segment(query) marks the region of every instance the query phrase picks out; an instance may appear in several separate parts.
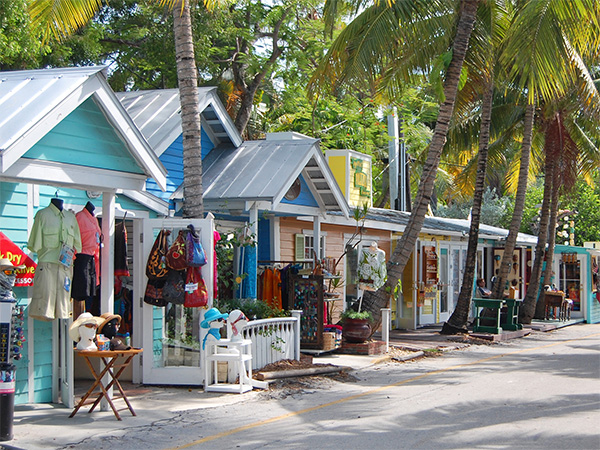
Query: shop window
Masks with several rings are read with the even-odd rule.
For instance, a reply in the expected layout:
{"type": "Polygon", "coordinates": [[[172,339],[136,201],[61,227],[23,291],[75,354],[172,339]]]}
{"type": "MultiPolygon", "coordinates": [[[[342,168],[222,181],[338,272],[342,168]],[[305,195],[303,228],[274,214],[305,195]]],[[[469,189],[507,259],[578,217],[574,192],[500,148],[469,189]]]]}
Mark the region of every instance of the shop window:
{"type": "MultiPolygon", "coordinates": [[[[312,234],[295,234],[295,261],[312,261],[314,256],[314,238],[312,234]]],[[[325,258],[325,236],[321,234],[320,239],[320,254],[318,255],[318,259],[321,260],[325,258]]]]}

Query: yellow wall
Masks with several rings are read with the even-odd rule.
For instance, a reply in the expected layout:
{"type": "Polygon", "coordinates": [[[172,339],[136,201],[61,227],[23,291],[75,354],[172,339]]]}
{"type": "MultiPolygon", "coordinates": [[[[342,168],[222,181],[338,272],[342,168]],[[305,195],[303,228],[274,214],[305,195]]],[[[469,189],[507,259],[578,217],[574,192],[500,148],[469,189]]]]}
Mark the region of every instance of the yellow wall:
{"type": "Polygon", "coordinates": [[[346,198],[346,156],[329,156],[328,164],[343,194],[346,198]]]}

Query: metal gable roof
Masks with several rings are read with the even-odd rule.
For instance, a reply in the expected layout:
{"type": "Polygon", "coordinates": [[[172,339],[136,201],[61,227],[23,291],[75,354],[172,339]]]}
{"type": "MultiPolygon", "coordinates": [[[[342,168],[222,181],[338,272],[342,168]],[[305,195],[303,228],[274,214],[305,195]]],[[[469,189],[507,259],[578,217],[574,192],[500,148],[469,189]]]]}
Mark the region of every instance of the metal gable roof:
{"type": "MultiPolygon", "coordinates": [[[[119,99],[136,124],[148,141],[157,155],[161,155],[182,132],[181,123],[179,89],[164,89],[162,90],[155,90],[124,92],[116,94],[119,99]]],[[[199,105],[203,127],[216,146],[222,144],[236,147],[241,144],[242,139],[222,104],[218,98],[215,87],[198,87],[198,93],[199,105]]]]}
{"type": "MultiPolygon", "coordinates": [[[[221,146],[214,149],[203,159],[203,201],[216,207],[232,202],[242,202],[259,201],[271,203],[273,210],[298,207],[292,204],[281,204],[281,199],[301,173],[322,211],[338,211],[344,215],[348,216],[348,206],[324,159],[317,139],[296,139],[294,140],[262,140],[245,142],[237,149],[221,146]]],[[[182,198],[181,186],[171,198],[182,198]]]]}
{"type": "MultiPolygon", "coordinates": [[[[429,234],[442,234],[447,233],[467,236],[470,230],[470,221],[467,219],[457,219],[427,216],[424,218],[424,222],[421,232],[429,234]]],[[[410,217],[409,212],[377,208],[370,208],[366,217],[368,220],[391,223],[404,227],[408,224],[410,217]]],[[[479,239],[494,239],[500,241],[505,240],[508,235],[508,230],[484,224],[480,224],[479,231],[479,239]]],[[[523,233],[518,233],[517,242],[520,245],[533,246],[537,244],[537,237],[535,236],[523,233]]]]}
{"type": "MultiPolygon", "coordinates": [[[[0,72],[0,107],[3,112],[0,122],[0,174],[14,178],[33,174],[20,159],[30,148],[87,99],[93,97],[96,103],[125,144],[128,150],[147,176],[154,178],[163,190],[166,182],[166,171],[111,90],[106,80],[105,66],[48,69],[24,71],[0,72]]],[[[85,184],[85,179],[74,177],[71,184],[85,184]]],[[[43,182],[44,178],[37,169],[36,181],[43,182]]],[[[143,180],[127,186],[138,185],[143,186],[143,180]]],[[[76,168],[77,164],[73,161],[72,168],[76,168]]],[[[110,184],[112,188],[121,187],[110,184]]]]}

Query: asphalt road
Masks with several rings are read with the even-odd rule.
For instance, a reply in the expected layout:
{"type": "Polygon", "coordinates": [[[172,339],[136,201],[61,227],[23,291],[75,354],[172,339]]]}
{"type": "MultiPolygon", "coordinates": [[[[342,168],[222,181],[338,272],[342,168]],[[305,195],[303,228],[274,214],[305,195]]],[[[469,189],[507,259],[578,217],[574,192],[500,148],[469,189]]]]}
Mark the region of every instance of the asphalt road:
{"type": "Polygon", "coordinates": [[[407,363],[387,363],[354,372],[355,379],[340,381],[328,379],[290,385],[243,402],[209,409],[186,411],[173,418],[140,429],[127,431],[117,438],[96,437],[69,448],[152,449],[399,449],[600,449],[600,325],[577,325],[546,333],[534,333],[528,337],[494,345],[479,345],[407,363]]]}
{"type": "Polygon", "coordinates": [[[123,422],[117,422],[109,411],[67,418],[70,411],[65,408],[34,410],[20,408],[16,415],[15,441],[0,444],[0,448],[15,449],[169,450],[182,449],[541,449],[600,449],[600,324],[571,326],[547,333],[536,332],[527,337],[495,345],[477,345],[406,363],[385,363],[352,372],[353,376],[333,378],[316,377],[289,380],[280,388],[249,393],[242,396],[230,395],[215,397],[190,390],[180,407],[165,409],[161,398],[171,391],[153,392],[134,401],[139,417],[124,417],[123,422]]]}

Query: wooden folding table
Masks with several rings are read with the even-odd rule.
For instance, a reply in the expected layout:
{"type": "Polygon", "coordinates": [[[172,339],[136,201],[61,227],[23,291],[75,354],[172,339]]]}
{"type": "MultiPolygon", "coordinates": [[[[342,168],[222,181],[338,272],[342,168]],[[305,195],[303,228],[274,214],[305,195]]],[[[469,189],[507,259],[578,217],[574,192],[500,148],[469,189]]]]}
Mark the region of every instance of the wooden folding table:
{"type": "Polygon", "coordinates": [[[110,397],[107,392],[111,387],[116,386],[120,393],[120,397],[114,397],[115,400],[120,398],[124,400],[133,416],[137,416],[118,380],[120,376],[132,360],[134,356],[142,352],[142,349],[131,349],[129,350],[101,351],[76,351],[76,354],[84,358],[91,372],[95,379],[95,381],[78,403],[69,417],[73,417],[77,413],[80,408],[86,404],[93,404],[88,412],[92,412],[100,402],[102,398],[106,399],[118,420],[122,420],[110,397]],[[100,359],[103,369],[98,373],[95,369],[91,361],[92,358],[100,359]],[[103,382],[103,376],[108,375],[109,383],[105,386],[103,382]],[[96,388],[101,389],[89,401],[88,398],[95,392],[96,388]],[[115,364],[119,358],[125,358],[119,364],[115,364]]]}

